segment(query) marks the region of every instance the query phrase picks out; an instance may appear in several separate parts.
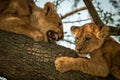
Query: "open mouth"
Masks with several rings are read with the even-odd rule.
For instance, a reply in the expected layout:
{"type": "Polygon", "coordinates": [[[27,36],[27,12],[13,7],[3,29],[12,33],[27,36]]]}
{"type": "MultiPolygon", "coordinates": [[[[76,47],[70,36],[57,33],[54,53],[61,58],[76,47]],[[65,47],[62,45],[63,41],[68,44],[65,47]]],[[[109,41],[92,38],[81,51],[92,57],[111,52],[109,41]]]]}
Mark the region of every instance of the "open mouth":
{"type": "Polygon", "coordinates": [[[47,38],[49,42],[54,41],[58,41],[59,39],[59,37],[57,33],[51,30],[50,29],[47,33],[47,38]]]}

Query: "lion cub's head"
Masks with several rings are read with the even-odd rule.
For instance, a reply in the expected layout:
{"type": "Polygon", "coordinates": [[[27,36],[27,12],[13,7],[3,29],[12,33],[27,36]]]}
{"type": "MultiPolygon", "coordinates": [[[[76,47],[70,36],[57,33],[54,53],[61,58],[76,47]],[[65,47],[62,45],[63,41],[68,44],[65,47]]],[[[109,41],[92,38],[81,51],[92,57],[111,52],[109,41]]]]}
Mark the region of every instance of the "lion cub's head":
{"type": "Polygon", "coordinates": [[[72,26],[71,29],[72,34],[75,36],[76,40],[76,48],[75,49],[78,54],[82,56],[84,56],[89,53],[92,52],[92,51],[97,49],[101,47],[103,43],[105,38],[108,36],[108,30],[109,28],[105,26],[100,29],[96,24],[92,23],[87,23],[89,24],[86,24],[80,27],[72,26]]]}
{"type": "Polygon", "coordinates": [[[49,42],[49,41],[53,40],[57,40],[56,41],[63,38],[63,25],[61,19],[57,13],[55,9],[53,4],[51,2],[47,2],[44,6],[44,8],[43,9],[39,8],[35,10],[37,11],[33,11],[33,17],[35,17],[35,21],[34,18],[32,18],[35,25],[34,26],[39,29],[42,33],[44,37],[44,40],[49,42]]]}

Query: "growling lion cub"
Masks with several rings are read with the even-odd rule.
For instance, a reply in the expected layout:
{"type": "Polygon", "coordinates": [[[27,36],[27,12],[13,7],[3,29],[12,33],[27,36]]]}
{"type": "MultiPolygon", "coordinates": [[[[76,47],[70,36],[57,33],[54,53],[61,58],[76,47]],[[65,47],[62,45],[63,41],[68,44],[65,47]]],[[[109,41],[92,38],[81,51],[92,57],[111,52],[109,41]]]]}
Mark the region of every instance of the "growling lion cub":
{"type": "Polygon", "coordinates": [[[53,40],[58,40],[63,38],[63,28],[61,19],[58,15],[55,9],[54,10],[54,6],[51,2],[47,2],[44,7],[43,9],[38,7],[34,4],[33,0],[0,0],[0,29],[3,30],[13,32],[15,33],[27,35],[27,36],[32,38],[36,41],[43,41],[41,40],[48,42],[55,41],[53,40]]]}
{"type": "Polygon", "coordinates": [[[75,49],[78,54],[79,55],[83,57],[87,54],[89,53],[91,57],[90,59],[82,58],[63,57],[57,58],[55,62],[56,69],[60,71],[61,72],[65,72],[71,70],[75,70],[90,74],[94,76],[97,76],[104,77],[108,75],[110,73],[115,77],[120,80],[120,44],[118,43],[108,35],[109,28],[106,26],[102,27],[102,29],[99,29],[99,27],[93,23],[89,23],[79,27],[74,27],[74,25],[71,29],[72,34],[76,37],[76,47],[75,49]]]}

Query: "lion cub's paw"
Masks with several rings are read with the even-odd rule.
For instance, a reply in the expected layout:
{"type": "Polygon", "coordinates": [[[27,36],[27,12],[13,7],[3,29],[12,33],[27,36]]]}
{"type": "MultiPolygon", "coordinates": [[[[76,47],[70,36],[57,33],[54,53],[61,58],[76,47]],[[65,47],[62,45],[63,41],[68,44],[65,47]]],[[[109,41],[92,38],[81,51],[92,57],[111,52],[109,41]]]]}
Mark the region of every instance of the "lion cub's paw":
{"type": "Polygon", "coordinates": [[[30,33],[30,36],[36,41],[40,41],[44,40],[43,34],[41,32],[37,31],[34,31],[30,33]]]}
{"type": "Polygon", "coordinates": [[[55,61],[55,65],[56,69],[57,70],[61,72],[65,72],[70,70],[71,68],[70,64],[69,57],[59,57],[61,58],[57,58],[55,61]]]}

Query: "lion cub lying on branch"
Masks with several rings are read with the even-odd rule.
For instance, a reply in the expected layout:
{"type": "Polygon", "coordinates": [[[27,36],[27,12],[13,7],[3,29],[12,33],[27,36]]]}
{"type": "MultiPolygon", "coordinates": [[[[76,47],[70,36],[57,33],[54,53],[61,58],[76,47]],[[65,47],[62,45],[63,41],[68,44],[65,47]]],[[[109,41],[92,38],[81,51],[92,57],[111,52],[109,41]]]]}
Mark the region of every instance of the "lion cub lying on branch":
{"type": "Polygon", "coordinates": [[[108,75],[110,73],[115,77],[120,80],[120,44],[118,43],[110,37],[108,33],[109,33],[109,28],[106,26],[102,27],[102,29],[99,29],[99,27],[93,23],[89,23],[79,27],[74,27],[76,26],[71,27],[71,31],[72,33],[76,38],[76,47],[75,49],[78,54],[79,55],[83,57],[84,56],[89,53],[91,57],[90,59],[82,58],[63,57],[57,58],[55,62],[56,69],[60,71],[61,72],[65,72],[70,70],[74,70],[79,71],[90,74],[94,76],[97,76],[104,77],[108,75]]]}
{"type": "Polygon", "coordinates": [[[36,41],[43,41],[41,40],[48,42],[55,41],[53,40],[58,40],[63,38],[63,29],[62,22],[60,18],[56,12],[52,3],[48,2],[45,4],[44,9],[38,7],[34,4],[33,0],[0,0],[0,29],[3,30],[13,32],[20,34],[23,34],[28,36],[32,38],[36,41]]]}

